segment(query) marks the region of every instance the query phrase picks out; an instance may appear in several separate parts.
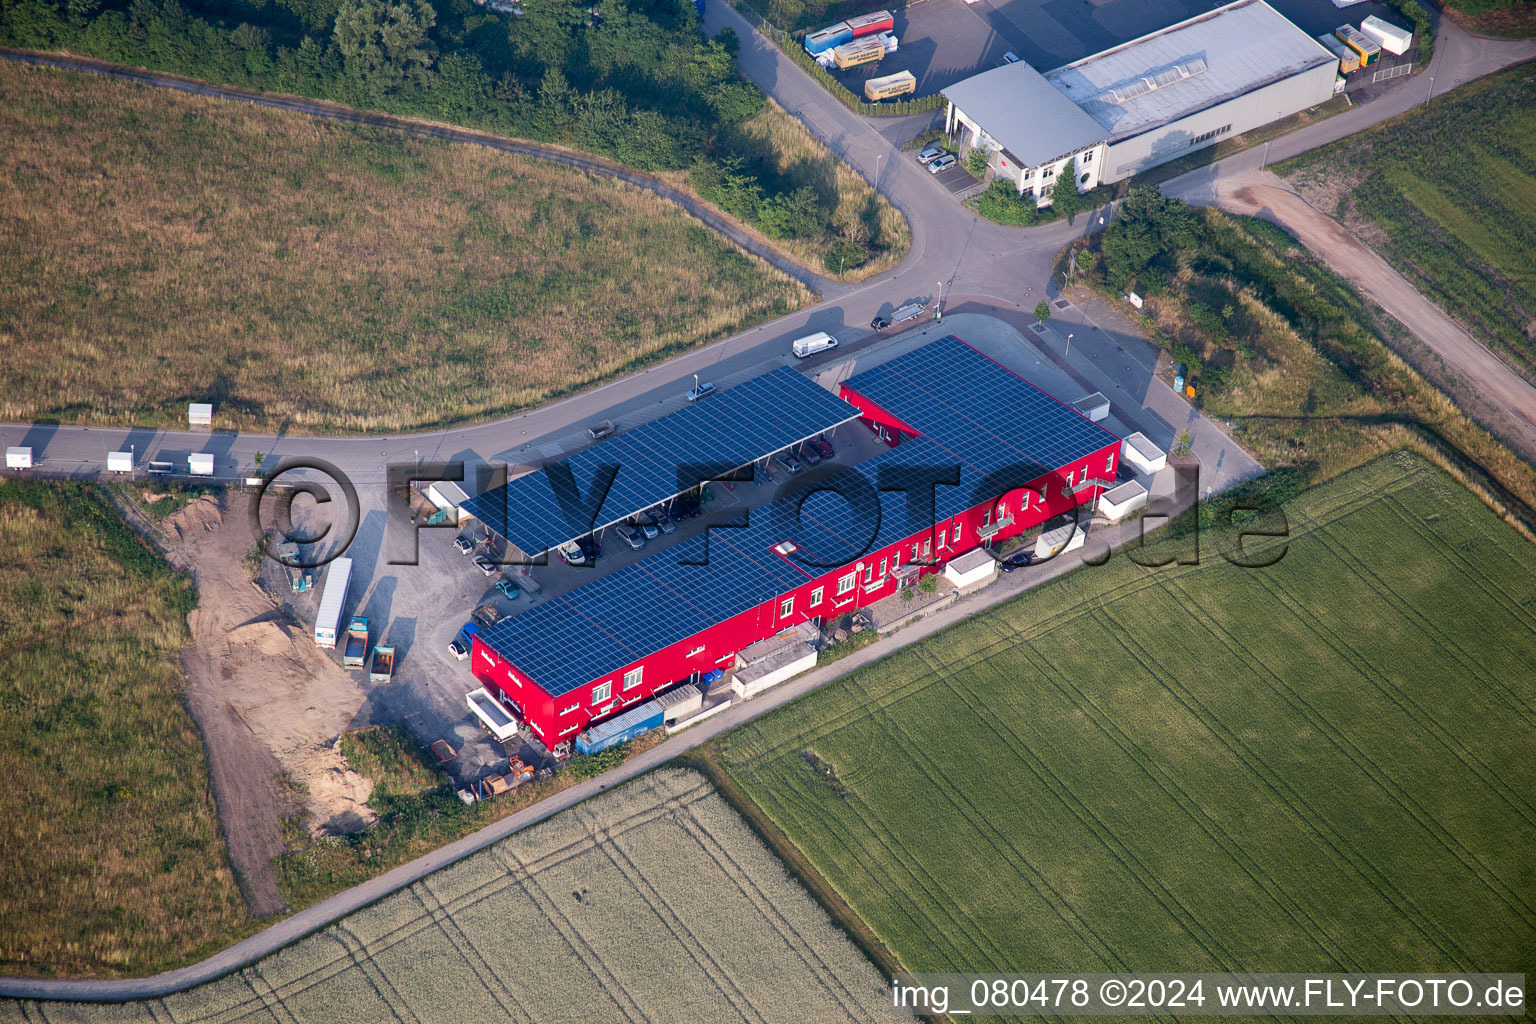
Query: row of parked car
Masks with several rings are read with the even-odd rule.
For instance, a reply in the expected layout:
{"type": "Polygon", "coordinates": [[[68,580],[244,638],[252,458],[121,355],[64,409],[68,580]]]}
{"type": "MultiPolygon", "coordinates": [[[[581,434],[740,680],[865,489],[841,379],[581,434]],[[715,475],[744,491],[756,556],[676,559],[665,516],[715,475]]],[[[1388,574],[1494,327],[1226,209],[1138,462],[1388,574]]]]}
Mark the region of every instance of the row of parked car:
{"type": "Polygon", "coordinates": [[[805,465],[816,465],[823,461],[832,459],[835,455],[835,450],[831,444],[823,438],[812,438],[795,449],[779,453],[773,460],[787,472],[792,475],[801,472],[805,465]]]}
{"type": "Polygon", "coordinates": [[[934,143],[922,149],[917,156],[917,161],[928,168],[930,173],[937,174],[955,164],[958,158],[947,150],[944,146],[934,143]]]}

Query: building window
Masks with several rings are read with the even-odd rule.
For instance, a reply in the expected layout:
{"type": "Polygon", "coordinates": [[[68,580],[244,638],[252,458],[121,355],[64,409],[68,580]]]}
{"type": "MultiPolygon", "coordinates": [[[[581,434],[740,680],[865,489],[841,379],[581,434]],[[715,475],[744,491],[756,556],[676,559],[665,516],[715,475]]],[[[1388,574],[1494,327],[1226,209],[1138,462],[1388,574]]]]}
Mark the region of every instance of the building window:
{"type": "Polygon", "coordinates": [[[932,551],[932,545],[931,540],[925,540],[923,546],[923,555],[925,559],[930,558],[932,551]]]}
{"type": "Polygon", "coordinates": [[[594,688],[591,700],[591,704],[599,704],[608,699],[611,694],[611,682],[605,682],[594,688]]]}
{"type": "Polygon", "coordinates": [[[1194,137],[1190,141],[1190,145],[1194,146],[1230,132],[1232,126],[1229,124],[1222,127],[1202,134],[1194,137]]]}
{"type": "Polygon", "coordinates": [[[1081,163],[1091,163],[1094,157],[1094,151],[1089,151],[1081,155],[1081,163]]]}
{"type": "Polygon", "coordinates": [[[1105,473],[1109,474],[1114,472],[1114,454],[1112,453],[1106,456],[1105,473]]]}
{"type": "Polygon", "coordinates": [[[953,528],[953,545],[957,546],[961,543],[962,530],[962,526],[960,523],[956,523],[953,528]]]}
{"type": "Polygon", "coordinates": [[[1046,167],[1042,169],[1042,178],[1049,178],[1054,176],[1056,172],[1054,167],[1046,167]]]}
{"type": "Polygon", "coordinates": [[[888,558],[883,558],[880,566],[879,575],[883,578],[887,573],[888,558]]]}
{"type": "Polygon", "coordinates": [[[819,587],[813,590],[810,596],[809,605],[814,606],[820,604],[823,596],[823,588],[819,587]]]}
{"type": "Polygon", "coordinates": [[[992,512],[990,508],[984,512],[984,526],[991,524],[992,516],[992,512]]]}
{"type": "Polygon", "coordinates": [[[855,586],[857,573],[850,573],[840,578],[838,582],[837,593],[840,596],[852,590],[855,586]]]}
{"type": "Polygon", "coordinates": [[[793,613],[794,601],[792,597],[783,600],[780,605],[779,616],[782,618],[790,616],[793,613]]]}
{"type": "Polygon", "coordinates": [[[561,716],[577,711],[580,707],[579,703],[570,706],[560,711],[561,716]]]}
{"type": "Polygon", "coordinates": [[[626,672],[623,679],[623,687],[626,691],[640,685],[642,680],[643,668],[637,667],[626,672]]]}
{"type": "Polygon", "coordinates": [[[686,657],[693,657],[703,653],[705,650],[705,645],[701,645],[689,651],[686,657]]]}

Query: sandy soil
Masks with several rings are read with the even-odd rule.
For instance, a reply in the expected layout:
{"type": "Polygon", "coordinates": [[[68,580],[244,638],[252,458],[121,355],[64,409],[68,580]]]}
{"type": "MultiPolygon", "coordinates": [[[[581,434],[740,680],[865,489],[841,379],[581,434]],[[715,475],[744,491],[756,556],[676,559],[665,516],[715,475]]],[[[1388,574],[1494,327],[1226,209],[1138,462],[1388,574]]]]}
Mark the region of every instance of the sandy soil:
{"type": "Polygon", "coordinates": [[[280,817],[301,812],[310,828],[350,830],[367,826],[375,817],[365,804],[372,783],[347,769],[334,742],[366,698],[356,681],[312,643],[305,627],[289,619],[248,576],[242,562],[253,542],[247,517],[238,506],[247,499],[237,494],[221,499],[203,497],[163,522],[172,560],[194,576],[199,606],[188,618],[194,642],[183,654],[189,706],[203,731],[218,808],[233,863],[252,914],[261,916],[285,909],[271,860],[282,851],[280,817]],[[298,785],[298,794],[282,782],[284,775],[298,785]]]}

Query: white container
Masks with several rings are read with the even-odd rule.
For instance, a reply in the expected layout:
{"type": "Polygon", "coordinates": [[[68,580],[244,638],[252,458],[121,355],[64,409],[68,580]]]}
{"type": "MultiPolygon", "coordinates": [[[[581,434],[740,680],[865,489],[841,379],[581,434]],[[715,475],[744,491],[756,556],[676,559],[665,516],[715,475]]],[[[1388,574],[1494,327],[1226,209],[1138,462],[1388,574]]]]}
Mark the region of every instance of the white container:
{"type": "Polygon", "coordinates": [[[11,469],[28,469],[33,467],[33,451],[31,447],[8,447],[6,451],[6,468],[11,469]]]}
{"type": "Polygon", "coordinates": [[[107,459],[107,470],[111,472],[132,473],[134,468],[134,453],[129,451],[108,452],[107,459]]]}
{"type": "Polygon", "coordinates": [[[325,585],[315,623],[314,637],[317,647],[336,648],[339,625],[346,601],[352,565],[351,559],[343,557],[332,560],[326,573],[325,585]]]}
{"type": "Polygon", "coordinates": [[[504,741],[514,738],[519,731],[519,720],[513,715],[483,687],[466,694],[466,703],[473,714],[497,740],[504,741]]]}
{"type": "Polygon", "coordinates": [[[188,409],[188,422],[190,427],[211,427],[212,405],[203,403],[190,403],[188,409]]]}
{"type": "Polygon", "coordinates": [[[1101,422],[1109,416],[1111,409],[1109,400],[1101,392],[1096,392],[1072,402],[1073,408],[1092,422],[1101,422]]]}
{"type": "Polygon", "coordinates": [[[792,353],[799,358],[804,358],[814,354],[836,348],[838,344],[837,339],[824,332],[818,332],[796,340],[792,343],[792,353]]]}
{"type": "Polygon", "coordinates": [[[214,456],[210,453],[193,453],[188,456],[188,470],[191,475],[200,476],[212,476],[214,472],[214,456]]]}
{"type": "Polygon", "coordinates": [[[1148,500],[1148,490],[1137,481],[1129,481],[1102,493],[1100,497],[1098,507],[1099,512],[1112,522],[1117,522],[1133,512],[1145,506],[1148,500]]]}
{"type": "Polygon", "coordinates": [[[1413,41],[1413,32],[1399,27],[1374,16],[1368,16],[1361,22],[1361,32],[1376,42],[1385,50],[1395,55],[1401,55],[1407,52],[1413,41]]]}
{"type": "Polygon", "coordinates": [[[1125,461],[1129,461],[1138,472],[1145,474],[1154,474],[1164,468],[1167,463],[1166,453],[1159,449],[1142,433],[1136,431],[1122,440],[1122,456],[1125,461]]]}

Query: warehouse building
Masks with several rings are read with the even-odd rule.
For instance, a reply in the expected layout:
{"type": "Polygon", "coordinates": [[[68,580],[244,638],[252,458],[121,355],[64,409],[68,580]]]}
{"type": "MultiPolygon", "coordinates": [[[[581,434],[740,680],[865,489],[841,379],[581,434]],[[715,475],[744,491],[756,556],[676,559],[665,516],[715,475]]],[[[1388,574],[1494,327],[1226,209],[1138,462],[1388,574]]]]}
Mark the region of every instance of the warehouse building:
{"type": "Polygon", "coordinates": [[[1041,75],[1021,63],[994,69],[945,89],[950,130],[970,133],[960,141],[990,150],[993,169],[1042,201],[1070,169],[1079,191],[1120,180],[1195,150],[1321,104],[1335,95],[1339,58],[1261,0],[1239,0],[1041,75]],[[1062,99],[1082,117],[1067,115],[1062,99]]]}
{"type": "MultiPolygon", "coordinates": [[[[526,723],[533,737],[557,752],[588,728],[671,688],[734,664],[743,649],[789,630],[838,618],[895,593],[963,553],[1022,532],[1058,513],[1092,502],[1116,479],[1120,440],[951,335],[846,380],[840,389],[849,413],[890,440],[892,448],[821,483],[827,489],[775,501],[741,518],[594,581],[481,631],[475,638],[471,666],[478,681],[526,723]],[[893,481],[910,483],[910,491],[890,490],[893,481]]],[[[693,459],[695,452],[683,448],[674,458],[693,459]]]]}

